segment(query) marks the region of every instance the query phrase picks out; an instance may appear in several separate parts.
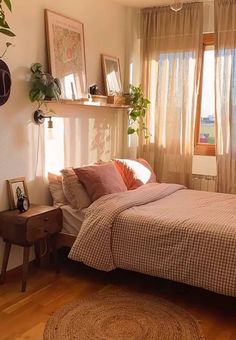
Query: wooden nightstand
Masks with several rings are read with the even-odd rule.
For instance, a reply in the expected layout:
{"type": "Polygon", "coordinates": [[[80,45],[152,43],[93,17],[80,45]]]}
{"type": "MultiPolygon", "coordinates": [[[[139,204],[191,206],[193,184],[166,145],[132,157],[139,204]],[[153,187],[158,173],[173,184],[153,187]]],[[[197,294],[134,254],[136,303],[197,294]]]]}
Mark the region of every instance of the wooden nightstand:
{"type": "Polygon", "coordinates": [[[40,264],[40,245],[39,241],[42,239],[47,238],[50,242],[56,266],[58,270],[57,260],[56,239],[57,234],[61,231],[62,225],[62,214],[60,209],[51,206],[31,205],[28,211],[21,213],[17,210],[11,210],[0,212],[0,233],[5,243],[5,247],[2,266],[1,277],[1,283],[5,282],[6,273],[8,261],[12,244],[18,245],[24,247],[23,256],[22,282],[21,291],[24,292],[26,288],[26,282],[28,270],[29,254],[30,247],[34,244],[36,263],[40,264]]]}

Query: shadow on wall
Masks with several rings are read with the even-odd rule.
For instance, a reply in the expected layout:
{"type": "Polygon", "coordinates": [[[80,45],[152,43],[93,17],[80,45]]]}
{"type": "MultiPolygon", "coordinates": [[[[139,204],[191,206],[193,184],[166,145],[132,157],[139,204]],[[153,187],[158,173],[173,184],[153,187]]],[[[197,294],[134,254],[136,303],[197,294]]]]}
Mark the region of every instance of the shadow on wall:
{"type": "Polygon", "coordinates": [[[110,123],[105,119],[101,120],[103,121],[94,120],[93,135],[94,135],[91,144],[91,152],[95,152],[97,159],[97,160],[111,158],[111,130],[110,123]]]}

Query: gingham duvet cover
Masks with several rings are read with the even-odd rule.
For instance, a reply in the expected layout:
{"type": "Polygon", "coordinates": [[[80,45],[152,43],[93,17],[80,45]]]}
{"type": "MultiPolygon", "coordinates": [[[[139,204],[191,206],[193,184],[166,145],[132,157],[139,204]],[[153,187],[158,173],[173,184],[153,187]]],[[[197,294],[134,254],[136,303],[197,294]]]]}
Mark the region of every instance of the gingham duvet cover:
{"type": "Polygon", "coordinates": [[[193,285],[226,295],[236,296],[236,195],[231,195],[189,190],[182,186],[174,184],[148,184],[135,190],[105,196],[94,202],[87,210],[86,215],[79,234],[70,252],[69,258],[83,262],[87,265],[105,271],[109,271],[118,267],[193,285]]]}

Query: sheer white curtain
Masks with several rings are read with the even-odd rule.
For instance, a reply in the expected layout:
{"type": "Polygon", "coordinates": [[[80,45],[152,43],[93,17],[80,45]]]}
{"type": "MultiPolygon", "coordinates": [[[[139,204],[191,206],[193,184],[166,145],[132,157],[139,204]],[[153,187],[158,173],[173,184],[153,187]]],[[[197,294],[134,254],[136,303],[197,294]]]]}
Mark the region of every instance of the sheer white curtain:
{"type": "Polygon", "coordinates": [[[215,75],[216,91],[216,119],[217,161],[218,183],[218,191],[228,193],[236,193],[236,0],[217,0],[215,3],[215,27],[216,49],[215,55],[216,71],[215,75]]]}
{"type": "Polygon", "coordinates": [[[194,145],[194,126],[202,56],[203,10],[203,3],[184,4],[182,11],[174,12],[168,7],[151,8],[142,10],[140,34],[141,40],[141,53],[142,83],[145,94],[151,101],[151,107],[147,119],[147,125],[150,126],[152,136],[148,141],[140,140],[139,154],[145,158],[153,165],[160,182],[173,182],[191,186],[193,149],[194,145]]]}

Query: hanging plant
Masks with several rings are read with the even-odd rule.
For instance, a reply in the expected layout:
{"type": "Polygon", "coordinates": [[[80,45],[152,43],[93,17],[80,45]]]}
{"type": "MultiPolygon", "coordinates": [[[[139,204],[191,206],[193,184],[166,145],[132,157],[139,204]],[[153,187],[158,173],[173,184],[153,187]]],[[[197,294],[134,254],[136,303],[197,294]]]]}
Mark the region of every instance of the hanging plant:
{"type": "MultiPolygon", "coordinates": [[[[4,9],[4,4],[11,13],[12,9],[11,0],[0,0],[0,33],[6,36],[10,37],[14,37],[15,35],[11,30],[9,25],[6,20],[5,10],[4,9]]],[[[6,53],[8,48],[13,44],[9,42],[6,42],[5,48],[2,53],[0,57],[2,59],[6,53]]]]}
{"type": "Polygon", "coordinates": [[[38,103],[39,109],[43,103],[44,105],[44,100],[49,100],[54,99],[58,101],[61,94],[61,87],[60,82],[58,78],[54,78],[51,74],[47,73],[42,70],[42,65],[39,63],[35,63],[30,67],[31,73],[32,89],[30,90],[29,95],[31,102],[33,102],[37,101],[38,103]]]}
{"type": "MultiPolygon", "coordinates": [[[[2,60],[1,60],[5,55],[8,49],[12,44],[10,42],[6,42],[5,47],[2,52],[0,56],[0,106],[6,103],[10,95],[11,87],[11,76],[10,71],[6,63],[2,60]]],[[[14,37],[15,35],[11,30],[6,20],[5,10],[4,7],[10,11],[12,10],[11,0],[0,0],[0,34],[2,34],[9,37],[14,37]]]]}
{"type": "Polygon", "coordinates": [[[128,111],[129,116],[129,120],[128,135],[135,134],[135,133],[139,136],[143,133],[146,139],[150,137],[150,134],[148,129],[145,124],[144,120],[145,116],[150,104],[150,101],[146,98],[144,97],[141,85],[137,86],[130,85],[130,91],[128,95],[128,102],[130,107],[128,111]]]}

